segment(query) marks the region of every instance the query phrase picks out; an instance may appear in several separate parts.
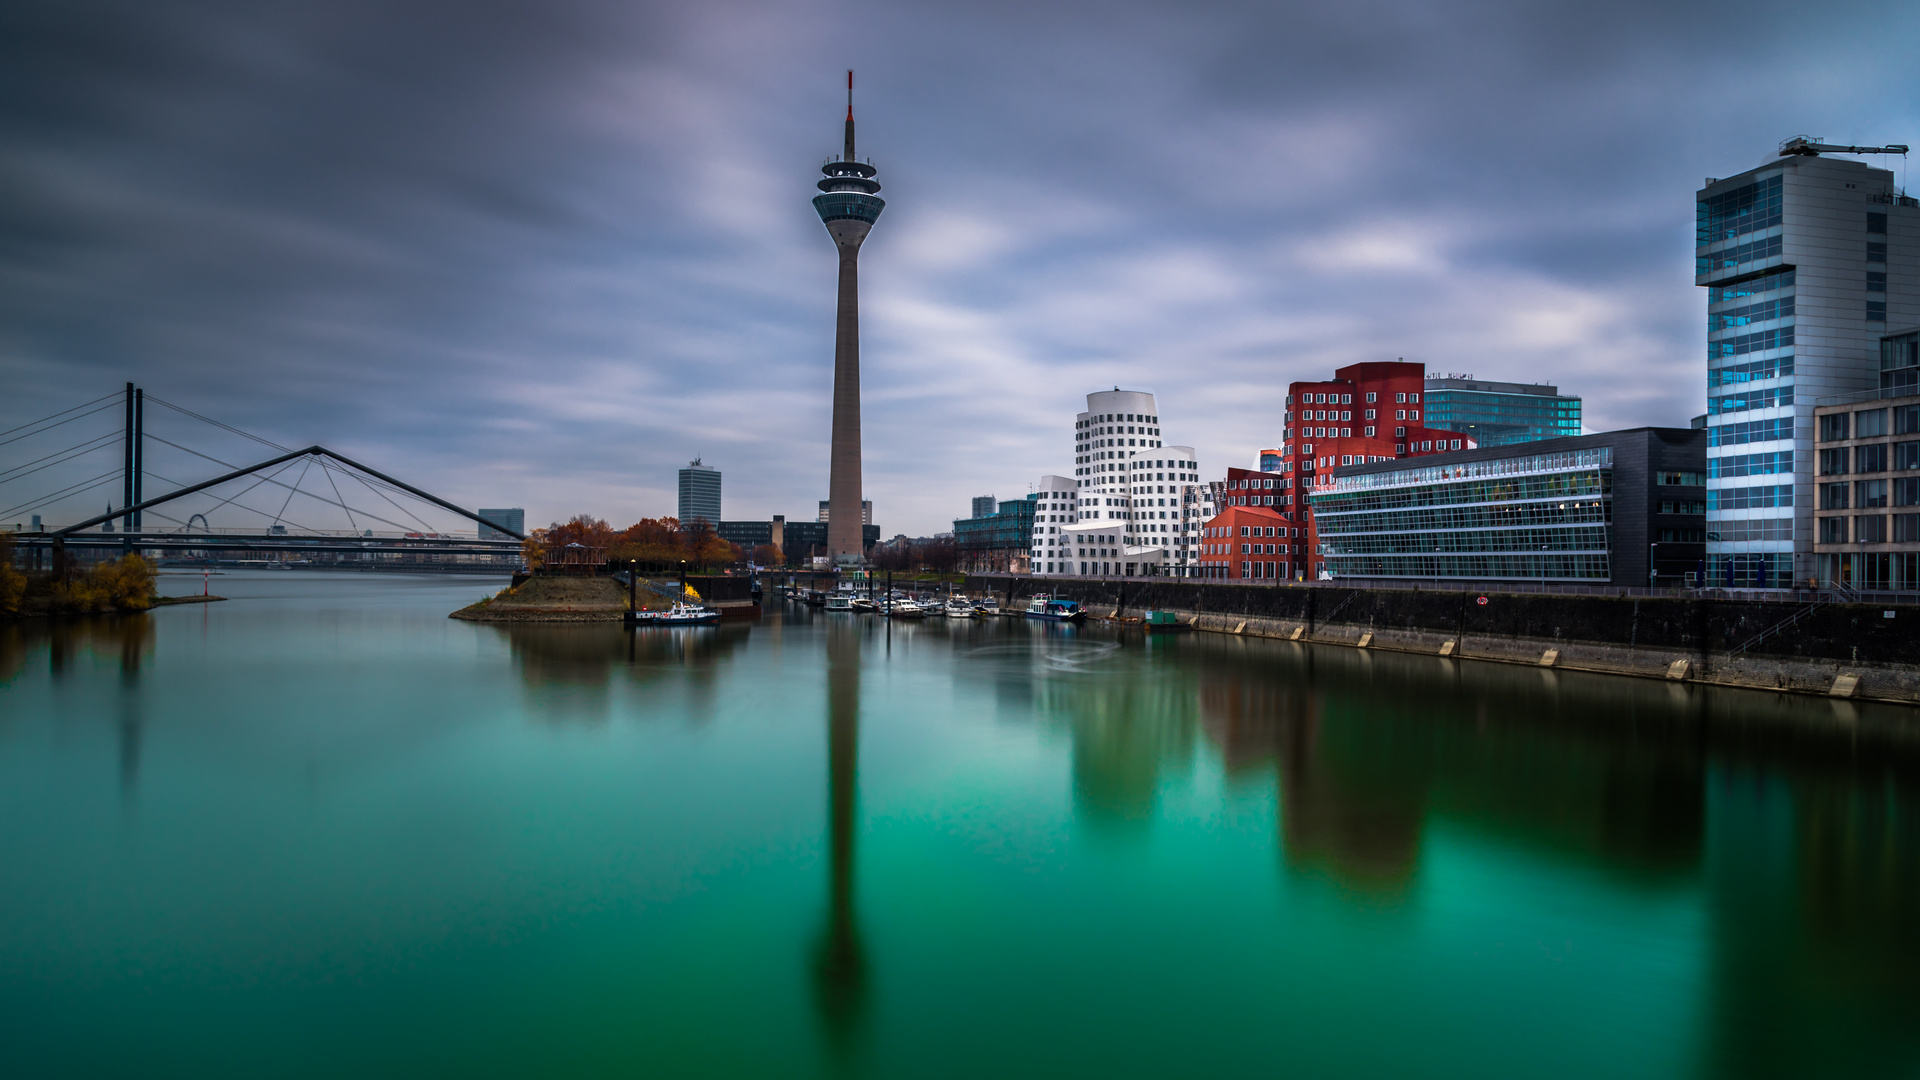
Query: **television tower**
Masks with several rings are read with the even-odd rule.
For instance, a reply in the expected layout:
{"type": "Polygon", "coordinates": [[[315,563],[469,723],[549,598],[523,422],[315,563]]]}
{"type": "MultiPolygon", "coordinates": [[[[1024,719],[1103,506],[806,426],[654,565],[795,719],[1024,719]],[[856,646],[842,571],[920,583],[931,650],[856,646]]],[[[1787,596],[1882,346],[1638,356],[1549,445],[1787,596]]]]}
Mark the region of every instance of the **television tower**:
{"type": "Polygon", "coordinates": [[[855,159],[855,130],[852,106],[853,73],[848,71],[848,107],[842,158],[824,165],[813,204],[838,248],[839,266],[827,548],[835,565],[858,564],[863,561],[863,539],[857,259],[859,248],[884,207],[874,166],[855,159]]]}

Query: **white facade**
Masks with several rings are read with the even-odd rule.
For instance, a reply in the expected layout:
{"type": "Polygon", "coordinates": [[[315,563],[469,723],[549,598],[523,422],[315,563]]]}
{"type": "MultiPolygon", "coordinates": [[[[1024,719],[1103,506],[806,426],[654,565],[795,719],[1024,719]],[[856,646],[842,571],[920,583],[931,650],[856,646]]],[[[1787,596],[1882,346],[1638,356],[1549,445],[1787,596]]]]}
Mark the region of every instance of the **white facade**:
{"type": "Polygon", "coordinates": [[[1078,520],[1078,491],[1074,480],[1065,477],[1049,475],[1042,477],[1036,490],[1037,502],[1031,548],[1029,553],[1031,573],[1052,574],[1061,573],[1071,560],[1071,530],[1078,520]]]}
{"type": "Polygon", "coordinates": [[[1755,584],[1763,562],[1768,584],[1777,587],[1816,576],[1813,553],[1817,485],[1811,411],[1819,400],[1877,390],[1881,385],[1880,337],[1920,324],[1920,207],[1895,189],[1893,172],[1854,160],[1822,156],[1791,156],[1707,185],[1696,194],[1698,222],[1696,284],[1707,287],[1708,560],[1710,579],[1718,581],[1731,561],[1738,584],[1755,584]]]}
{"type": "Polygon", "coordinates": [[[1193,447],[1166,445],[1154,395],[1142,392],[1116,390],[1088,394],[1087,409],[1075,417],[1073,432],[1074,478],[1047,477],[1071,484],[1072,527],[1042,536],[1037,522],[1032,554],[1034,573],[1042,575],[1102,576],[1155,573],[1185,576],[1197,569],[1197,542],[1203,522],[1213,516],[1212,491],[1201,481],[1193,447]]]}

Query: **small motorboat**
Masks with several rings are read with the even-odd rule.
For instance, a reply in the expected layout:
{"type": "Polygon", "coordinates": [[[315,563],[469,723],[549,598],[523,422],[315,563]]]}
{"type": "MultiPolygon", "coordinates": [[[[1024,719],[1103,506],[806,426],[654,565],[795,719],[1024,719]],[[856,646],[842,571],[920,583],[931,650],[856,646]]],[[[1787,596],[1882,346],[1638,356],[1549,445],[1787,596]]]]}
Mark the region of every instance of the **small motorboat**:
{"type": "Polygon", "coordinates": [[[630,611],[625,613],[625,624],[629,627],[660,627],[706,625],[718,624],[721,612],[700,606],[676,602],[670,609],[663,611],[630,611]]]}
{"type": "Polygon", "coordinates": [[[950,618],[973,618],[979,614],[969,602],[959,597],[950,598],[945,607],[945,615],[950,618]]]}
{"type": "Polygon", "coordinates": [[[1060,600],[1044,595],[1032,597],[1025,611],[1026,618],[1050,621],[1077,622],[1085,620],[1085,613],[1078,603],[1070,600],[1060,600]]]}
{"type": "Polygon", "coordinates": [[[854,610],[852,597],[846,593],[833,593],[826,599],[825,610],[830,613],[837,612],[850,613],[854,610]]]}
{"type": "Polygon", "coordinates": [[[911,600],[902,598],[889,602],[886,613],[889,617],[902,618],[923,618],[926,614],[925,610],[918,604],[911,600]]]}
{"type": "Polygon", "coordinates": [[[926,616],[931,617],[945,617],[947,613],[944,603],[936,597],[920,597],[916,602],[926,616]]]}
{"type": "Polygon", "coordinates": [[[972,606],[977,615],[986,616],[997,616],[1001,614],[997,600],[990,597],[986,599],[974,601],[972,606]]]}
{"type": "Polygon", "coordinates": [[[851,606],[853,611],[861,613],[873,613],[876,609],[876,604],[871,598],[856,596],[851,599],[851,606]]]}

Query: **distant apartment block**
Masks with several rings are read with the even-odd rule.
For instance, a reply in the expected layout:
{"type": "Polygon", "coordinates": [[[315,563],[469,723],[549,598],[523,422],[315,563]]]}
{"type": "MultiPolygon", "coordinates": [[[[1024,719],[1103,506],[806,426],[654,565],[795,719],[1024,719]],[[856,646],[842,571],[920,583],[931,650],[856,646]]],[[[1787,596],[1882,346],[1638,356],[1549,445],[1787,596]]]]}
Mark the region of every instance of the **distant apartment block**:
{"type": "Polygon", "coordinates": [[[973,497],[971,501],[971,512],[970,517],[975,518],[987,517],[996,513],[997,507],[996,499],[993,495],[973,497]]]}
{"type": "Polygon", "coordinates": [[[1468,374],[1426,378],[1424,394],[1425,423],[1431,427],[1456,432],[1472,438],[1479,447],[1499,446],[1550,438],[1575,437],[1582,433],[1582,399],[1560,394],[1557,386],[1477,380],[1468,374]]]}
{"type": "Polygon", "coordinates": [[[678,519],[684,525],[703,519],[710,523],[718,523],[721,519],[722,497],[722,475],[719,470],[705,465],[697,458],[678,473],[678,519]]]}
{"type": "Polygon", "coordinates": [[[476,511],[477,516],[499,527],[494,528],[482,523],[478,528],[478,538],[482,540],[511,540],[516,538],[513,534],[526,535],[524,508],[501,508],[489,509],[483,508],[476,511]]]}

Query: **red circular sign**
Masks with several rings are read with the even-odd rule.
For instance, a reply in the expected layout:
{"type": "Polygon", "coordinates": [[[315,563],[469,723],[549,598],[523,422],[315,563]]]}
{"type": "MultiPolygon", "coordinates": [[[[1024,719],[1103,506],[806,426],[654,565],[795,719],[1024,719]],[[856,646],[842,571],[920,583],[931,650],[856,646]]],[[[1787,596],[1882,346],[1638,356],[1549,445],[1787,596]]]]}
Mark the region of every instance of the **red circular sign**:
{"type": "Polygon", "coordinates": [[[1485,606],[1488,602],[1487,596],[1479,596],[1477,599],[1477,605],[1485,606]]]}

